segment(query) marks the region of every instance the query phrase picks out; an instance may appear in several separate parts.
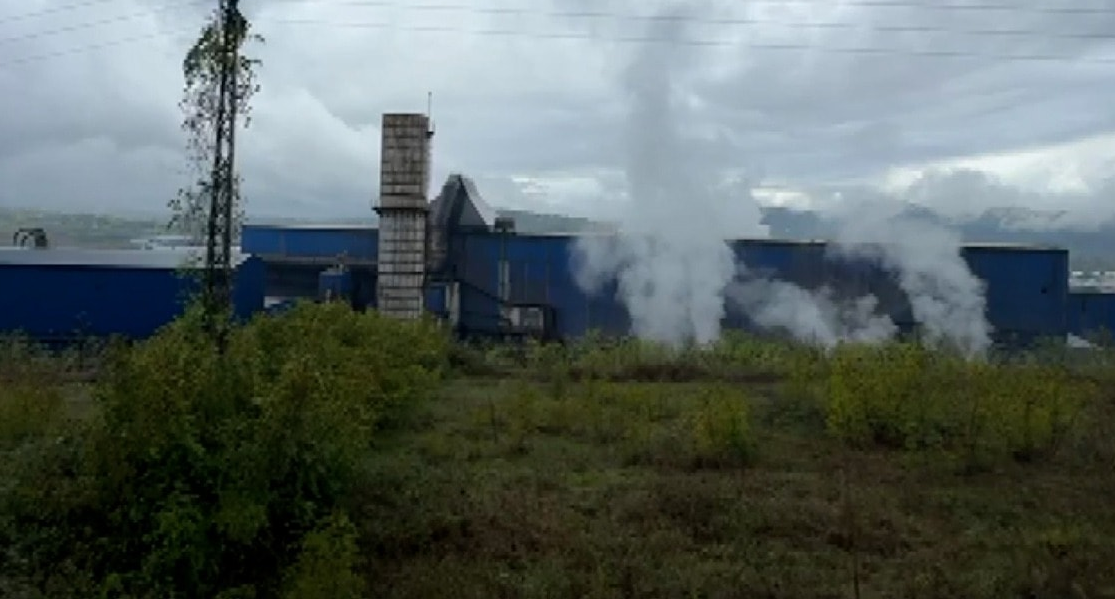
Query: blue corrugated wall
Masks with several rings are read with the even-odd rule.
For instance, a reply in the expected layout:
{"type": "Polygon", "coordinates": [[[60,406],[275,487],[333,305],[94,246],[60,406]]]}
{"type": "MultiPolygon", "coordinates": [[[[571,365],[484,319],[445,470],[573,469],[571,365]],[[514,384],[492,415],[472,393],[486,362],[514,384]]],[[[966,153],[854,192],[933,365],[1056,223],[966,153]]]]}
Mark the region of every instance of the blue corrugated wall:
{"type": "Polygon", "coordinates": [[[988,320],[994,328],[996,338],[1001,341],[1029,341],[1037,337],[1064,337],[1068,331],[1068,286],[1069,274],[1067,250],[994,246],[966,246],[962,253],[973,273],[985,282],[988,320]]]}
{"type": "Polygon", "coordinates": [[[575,337],[593,329],[620,335],[629,329],[629,320],[625,309],[615,298],[615,283],[611,284],[600,293],[591,296],[582,292],[574,280],[573,251],[575,238],[560,236],[546,236],[483,234],[458,235],[451,241],[450,268],[453,276],[461,282],[461,321],[469,331],[493,331],[499,324],[499,261],[505,256],[508,266],[508,297],[514,303],[551,305],[555,310],[555,326],[560,337],[575,337]]]}
{"type": "MultiPolygon", "coordinates": [[[[616,300],[616,282],[609,283],[599,294],[585,295],[575,283],[574,236],[504,234],[476,231],[458,231],[450,236],[446,272],[434,273],[442,279],[460,281],[460,307],[463,326],[474,331],[495,331],[499,326],[500,259],[505,256],[508,266],[508,297],[514,303],[547,304],[555,308],[555,324],[561,337],[575,337],[593,329],[619,334],[628,331],[631,322],[622,304],[616,300]]],[[[1071,308],[1068,293],[1068,254],[1066,250],[971,244],[961,251],[972,272],[987,284],[987,315],[999,341],[1023,341],[1042,336],[1061,336],[1070,330],[1071,308]]],[[[810,289],[828,287],[841,297],[875,294],[883,310],[905,331],[914,326],[909,303],[899,288],[893,274],[870,260],[834,257],[825,243],[770,240],[742,240],[729,243],[738,260],[756,274],[786,280],[810,289]]],[[[249,225],[244,227],[243,250],[257,254],[323,258],[344,254],[354,258],[375,259],[377,232],[370,228],[289,228],[249,225]]],[[[730,309],[724,324],[734,328],[751,328],[744,314],[730,309]]]]}
{"type": "MultiPolygon", "coordinates": [[[[62,341],[81,337],[117,335],[135,339],[147,337],[182,313],[185,306],[184,300],[196,283],[182,277],[175,269],[66,265],[29,265],[8,264],[0,268],[0,331],[8,334],[19,332],[44,341],[62,341]]],[[[234,292],[234,308],[238,317],[246,318],[263,309],[264,266],[258,258],[249,258],[237,268],[234,292]]]]}
{"type": "Polygon", "coordinates": [[[1094,335],[1115,334],[1115,294],[1096,292],[1071,292],[1068,297],[1068,311],[1067,316],[1069,332],[1082,337],[1089,337],[1094,335]]]}
{"type": "MultiPolygon", "coordinates": [[[[861,257],[853,258],[831,252],[827,244],[820,242],[797,242],[773,240],[738,240],[730,242],[737,261],[746,267],[747,272],[759,277],[786,281],[814,292],[826,287],[836,298],[855,298],[870,294],[878,299],[880,311],[886,314],[903,330],[910,330],[914,324],[909,303],[897,284],[895,277],[876,260],[861,257]]],[[[755,329],[754,324],[737,308],[728,305],[725,325],[732,328],[755,329]]]]}
{"type": "Polygon", "coordinates": [[[352,259],[375,260],[378,254],[378,230],[372,227],[327,227],[287,227],[272,225],[260,225],[246,224],[242,227],[241,240],[241,250],[248,254],[266,256],[283,256],[329,258],[334,258],[342,255],[352,259]]]}
{"type": "MultiPolygon", "coordinates": [[[[575,260],[573,253],[576,236],[503,235],[492,233],[472,233],[458,236],[451,242],[451,269],[462,282],[462,318],[471,329],[484,330],[498,326],[499,260],[506,255],[510,278],[510,300],[517,303],[547,303],[556,309],[556,325],[561,336],[574,337],[593,329],[611,333],[625,333],[631,324],[626,311],[615,298],[615,282],[591,297],[581,291],[574,280],[575,260]]],[[[1068,254],[1066,250],[993,246],[967,246],[960,253],[975,275],[987,283],[987,315],[999,341],[1027,341],[1040,336],[1062,336],[1068,331],[1068,254]]],[[[751,272],[792,282],[812,290],[827,286],[839,296],[848,297],[871,293],[879,299],[881,308],[905,331],[914,325],[909,303],[898,286],[894,275],[871,260],[844,258],[831,254],[824,243],[801,243],[772,240],[742,240],[729,243],[736,256],[751,272]]],[[[751,327],[745,316],[730,310],[724,324],[738,329],[751,327]]]]}

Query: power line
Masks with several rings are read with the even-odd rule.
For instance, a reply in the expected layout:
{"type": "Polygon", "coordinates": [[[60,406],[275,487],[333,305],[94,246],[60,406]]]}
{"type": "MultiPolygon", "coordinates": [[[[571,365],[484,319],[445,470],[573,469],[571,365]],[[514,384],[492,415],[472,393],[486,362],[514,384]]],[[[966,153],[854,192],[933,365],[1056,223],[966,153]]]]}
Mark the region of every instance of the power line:
{"type": "Polygon", "coordinates": [[[0,24],[18,21],[50,15],[86,7],[107,4],[116,0],[84,0],[82,1],[37,10],[0,18],[0,24]]]}
{"type": "MultiPolygon", "coordinates": [[[[922,50],[910,48],[886,47],[851,47],[829,46],[795,43],[743,43],[733,40],[689,38],[668,38],[649,36],[610,36],[581,32],[535,32],[512,29],[467,29],[451,26],[409,26],[388,22],[338,22],[309,19],[285,19],[263,18],[258,21],[280,24],[350,28],[386,29],[419,33],[461,33],[485,37],[519,37],[541,40],[590,40],[640,44],[651,43],[717,47],[734,46],[750,50],[793,51],[815,50],[840,54],[875,55],[892,55],[949,58],[980,58],[1013,61],[1058,61],[1115,64],[1115,57],[1081,57],[1047,54],[1005,54],[983,53],[961,50],[922,50]]],[[[1105,34],[1101,39],[1115,39],[1115,34],[1105,34]]]]}
{"type": "MultiPolygon", "coordinates": [[[[1071,6],[1055,3],[1045,6],[1020,6],[1015,2],[941,2],[934,0],[844,0],[840,6],[855,8],[917,8],[937,11],[968,12],[1009,12],[1017,14],[1054,15],[1115,15],[1115,6],[1095,6],[1091,7],[1071,6]]],[[[307,4],[322,6],[358,6],[404,8],[408,10],[428,11],[465,9],[490,14],[544,14],[557,17],[612,17],[620,14],[613,11],[540,11],[533,9],[509,8],[486,8],[457,3],[407,3],[396,0],[321,0],[307,4]]],[[[0,23],[22,20],[115,2],[117,0],[82,0],[54,7],[46,8],[1,18],[0,23]]],[[[749,5],[812,5],[824,0],[750,0],[749,5]]],[[[694,17],[682,16],[647,15],[636,18],[651,20],[690,20],[694,17]]],[[[274,0],[280,2],[293,2],[298,0],[274,0]]]]}
{"type": "MultiPolygon", "coordinates": [[[[554,11],[531,9],[495,7],[489,8],[457,3],[403,3],[396,0],[321,0],[308,4],[320,6],[339,6],[397,8],[420,11],[445,11],[460,10],[488,14],[529,14],[563,18],[601,18],[624,17],[642,20],[663,21],[702,21],[707,19],[688,15],[634,15],[611,11],[588,10],[584,11],[554,11]]],[[[1044,6],[1020,6],[1012,2],[999,3],[991,2],[945,3],[932,0],[846,0],[840,3],[842,7],[879,8],[918,8],[928,10],[964,12],[1009,12],[1017,14],[1050,15],[1115,15],[1115,6],[1099,7],[1078,7],[1058,5],[1044,6]]],[[[747,5],[771,4],[781,6],[790,4],[803,5],[819,4],[824,0],[751,0],[747,5]]]]}
{"type": "MultiPolygon", "coordinates": [[[[761,24],[775,22],[763,19],[713,18],[685,15],[634,14],[611,11],[592,10],[578,11],[557,11],[519,8],[486,7],[457,3],[409,3],[396,0],[321,0],[304,3],[312,6],[386,8],[419,12],[464,11],[476,14],[497,15],[529,15],[576,19],[618,19],[638,21],[663,21],[705,24],[761,24]]],[[[1046,6],[1019,6],[1012,2],[941,3],[930,0],[845,0],[841,6],[872,8],[916,8],[924,10],[962,12],[1007,12],[1017,14],[1050,15],[1080,15],[1084,16],[1115,15],[1115,6],[1089,7],[1056,5],[1046,6]]],[[[85,0],[54,7],[0,18],[0,24],[111,3],[116,0],[85,0]]],[[[819,0],[751,0],[750,5],[761,4],[816,4],[819,0]]],[[[188,0],[150,9],[156,11],[173,6],[206,3],[201,0],[188,0]]],[[[295,3],[299,0],[272,0],[279,3],[295,3]]]]}
{"type": "MultiPolygon", "coordinates": [[[[114,3],[119,0],[82,0],[84,1],[70,3],[66,4],[8,16],[0,17],[0,24],[10,23],[65,13],[75,11],[79,9],[100,6],[114,3]]],[[[193,0],[185,2],[180,2],[175,4],[183,4],[198,3],[199,0],[193,0]]],[[[153,7],[153,10],[158,10],[160,7],[153,7]]]]}
{"type": "MultiPolygon", "coordinates": [[[[457,11],[490,16],[542,16],[553,18],[625,21],[665,21],[718,26],[778,26],[793,29],[859,30],[896,33],[945,33],[979,36],[1038,37],[1049,39],[1084,40],[1115,40],[1115,32],[1049,32],[1026,29],[963,29],[926,25],[880,25],[835,21],[808,22],[746,17],[704,17],[688,15],[633,14],[610,11],[548,11],[442,3],[411,4],[394,0],[331,0],[317,5],[380,8],[417,12],[434,12],[457,11]]],[[[1115,7],[1021,7],[1011,4],[982,3],[978,4],[943,4],[903,0],[850,0],[853,5],[885,7],[914,7],[925,9],[968,10],[972,9],[1006,11],[1020,13],[1091,15],[1100,14],[1115,14],[1115,7]]],[[[1,39],[0,44],[27,40],[140,18],[169,9],[208,4],[207,0],[181,0],[151,7],[147,10],[1,39]]],[[[0,23],[78,7],[103,4],[113,0],[87,0],[5,19],[0,23]]],[[[776,0],[781,3],[809,3],[817,0],[776,0]]],[[[292,2],[297,0],[274,0],[278,2],[292,2]]]]}
{"type": "Polygon", "coordinates": [[[64,50],[28,56],[10,60],[0,61],[0,69],[30,63],[78,54],[145,41],[162,40],[166,38],[168,34],[181,33],[179,30],[174,32],[159,32],[111,40],[103,42],[72,47],[64,50]]]}
{"type": "MultiPolygon", "coordinates": [[[[1047,32],[1028,29],[1004,29],[988,28],[966,29],[928,25],[880,25],[841,21],[824,21],[808,22],[758,18],[671,17],[603,12],[541,12],[518,9],[489,8],[444,4],[408,5],[376,0],[343,0],[334,4],[384,8],[391,7],[403,10],[426,11],[458,10],[475,14],[496,15],[543,15],[553,18],[570,18],[605,19],[634,21],[668,20],[696,24],[726,27],[754,27],[777,26],[793,30],[855,30],[891,33],[947,34],[986,37],[1008,37],[1056,40],[1115,40],[1115,32],[1047,32]]],[[[163,10],[194,5],[208,5],[207,0],[186,0],[162,5],[148,10],[0,39],[0,45],[28,40],[141,18],[163,10]]],[[[373,23],[333,22],[310,19],[279,19],[265,18],[262,20],[280,23],[338,26],[343,27],[379,28],[400,27],[397,23],[373,23]]],[[[483,35],[514,35],[501,30],[493,30],[483,35]]],[[[436,31],[428,27],[420,27],[424,31],[436,31]]],[[[638,36],[639,42],[646,39],[638,36]]]]}
{"type": "MultiPolygon", "coordinates": [[[[1115,40],[1115,32],[1090,32],[1086,33],[1046,32],[1023,29],[957,29],[948,27],[919,25],[897,25],[893,26],[834,21],[830,22],[801,22],[767,19],[737,18],[724,19],[694,19],[701,24],[727,26],[765,26],[776,25],[791,29],[819,29],[856,30],[897,33],[934,33],[979,36],[1027,37],[1051,39],[1100,40],[1115,40]]],[[[287,24],[295,24],[366,28],[389,28],[398,27],[402,29],[428,31],[457,31],[460,29],[437,26],[401,26],[396,23],[379,22],[327,21],[315,19],[288,19],[263,17],[259,21],[287,24]]],[[[473,30],[480,35],[516,35],[515,30],[507,29],[473,30]]],[[[600,37],[581,33],[555,34],[564,39],[605,39],[600,37]]],[[[636,36],[628,39],[639,41],[656,40],[652,37],[636,36]]],[[[544,37],[549,34],[527,32],[523,35],[544,37]]],[[[712,41],[713,46],[733,43],[712,41]]],[[[621,18],[652,18],[635,16],[621,18]]],[[[703,45],[707,40],[695,40],[703,45]]]]}
{"type": "Polygon", "coordinates": [[[144,18],[172,8],[182,8],[190,6],[207,6],[212,3],[208,0],[189,0],[169,3],[143,11],[108,17],[92,21],[88,21],[47,30],[33,32],[4,38],[0,38],[0,45],[22,42],[55,35],[72,32],[144,18]]]}
{"type": "MultiPolygon", "coordinates": [[[[363,22],[351,21],[339,22],[310,19],[287,19],[262,17],[257,22],[286,25],[389,30],[416,33],[439,34],[454,33],[482,37],[520,38],[536,40],[562,40],[601,41],[636,44],[668,44],[688,46],[736,47],[757,51],[802,51],[815,50],[829,53],[868,56],[907,56],[911,57],[968,59],[979,58],[1003,61],[1070,62],[1093,64],[1115,64],[1115,57],[1082,57],[1041,53],[1014,54],[975,52],[966,50],[926,49],[874,46],[858,47],[830,46],[795,43],[756,43],[722,39],[682,38],[667,38],[648,36],[612,36],[581,32],[550,32],[513,29],[471,29],[454,26],[429,26],[405,25],[393,22],[363,22]]],[[[900,30],[930,33],[959,33],[963,35],[1032,35],[1036,38],[1042,36],[1052,39],[1091,39],[1096,40],[1115,39],[1115,33],[1059,34],[1053,35],[1022,30],[956,30],[944,27],[912,26],[900,30]]],[[[75,47],[60,51],[0,61],[0,67],[22,64],[140,41],[160,38],[163,34],[153,33],[75,47]]],[[[789,27],[806,28],[871,28],[854,23],[789,23],[789,27]]],[[[763,20],[737,20],[717,19],[716,23],[761,25],[777,23],[763,20]]],[[[592,13],[599,15],[608,14],[617,18],[635,18],[617,13],[592,13]]],[[[485,10],[460,6],[462,10],[485,10]]],[[[428,9],[436,5],[419,5],[428,9]]],[[[30,34],[19,39],[26,39],[36,34],[30,34]]]]}

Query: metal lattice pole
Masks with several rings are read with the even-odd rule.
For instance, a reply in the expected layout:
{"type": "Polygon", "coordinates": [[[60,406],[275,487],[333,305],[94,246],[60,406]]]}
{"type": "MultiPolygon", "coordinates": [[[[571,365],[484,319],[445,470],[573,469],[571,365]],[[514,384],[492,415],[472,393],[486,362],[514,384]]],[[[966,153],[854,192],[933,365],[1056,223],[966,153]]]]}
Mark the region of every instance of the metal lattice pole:
{"type": "Polygon", "coordinates": [[[219,321],[226,317],[231,303],[231,244],[235,195],[234,161],[235,139],[235,124],[238,101],[239,38],[237,28],[241,20],[237,0],[219,0],[220,28],[220,67],[214,127],[214,139],[205,263],[205,295],[206,313],[219,344],[223,346],[225,326],[219,321]]]}

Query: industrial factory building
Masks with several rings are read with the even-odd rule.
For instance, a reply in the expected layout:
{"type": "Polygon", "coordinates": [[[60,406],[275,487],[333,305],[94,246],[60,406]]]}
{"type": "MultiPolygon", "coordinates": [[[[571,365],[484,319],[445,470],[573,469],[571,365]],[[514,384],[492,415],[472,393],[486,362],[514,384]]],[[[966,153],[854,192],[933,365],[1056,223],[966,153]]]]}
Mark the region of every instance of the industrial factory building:
{"type": "MultiPolygon", "coordinates": [[[[380,187],[376,203],[379,226],[274,226],[247,223],[242,231],[235,286],[236,311],[243,316],[297,298],[347,301],[356,309],[375,309],[398,318],[414,318],[428,312],[446,320],[460,335],[574,338],[594,329],[609,334],[628,334],[631,321],[612,283],[595,294],[585,293],[576,283],[576,235],[517,234],[514,222],[498,217],[467,176],[451,175],[434,195],[428,188],[432,131],[426,114],[388,114],[383,117],[380,187]]],[[[179,312],[189,283],[180,279],[181,252],[169,250],[97,251],[23,248],[0,251],[0,331],[21,330],[38,337],[59,338],[72,334],[146,336],[179,312]]],[[[1115,326],[1115,294],[1070,292],[1067,250],[1055,248],[973,244],[962,247],[962,256],[974,274],[986,284],[987,316],[999,341],[1060,338],[1115,326]]],[[[833,261],[822,241],[730,240],[728,245],[748,269],[810,289],[826,286],[838,293],[877,296],[882,310],[903,329],[914,326],[908,302],[887,270],[859,260],[833,261]]],[[[724,325],[734,328],[751,328],[747,315],[729,310],[724,325]]]]}
{"type": "MultiPolygon", "coordinates": [[[[123,336],[130,338],[146,338],[181,313],[184,305],[198,288],[199,277],[190,276],[191,253],[180,250],[103,250],[13,247],[0,249],[0,333],[20,333],[48,343],[91,337],[123,336]]],[[[238,254],[234,260],[234,313],[245,318],[263,309],[265,270],[260,259],[238,254]]]]}

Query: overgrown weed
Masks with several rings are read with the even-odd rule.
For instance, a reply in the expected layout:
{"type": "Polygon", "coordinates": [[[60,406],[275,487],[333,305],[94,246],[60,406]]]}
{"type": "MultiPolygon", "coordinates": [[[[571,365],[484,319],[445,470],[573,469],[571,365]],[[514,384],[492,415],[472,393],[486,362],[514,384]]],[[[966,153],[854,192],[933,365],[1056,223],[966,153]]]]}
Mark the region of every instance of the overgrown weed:
{"type": "Polygon", "coordinates": [[[1098,387],[1060,365],[1023,362],[993,364],[982,361],[966,361],[954,355],[934,352],[915,345],[897,344],[872,347],[850,346],[837,349],[832,356],[826,402],[828,428],[832,434],[856,447],[879,446],[912,450],[932,449],[960,452],[971,465],[1007,457],[1028,462],[1058,450],[1086,406],[1098,397],[1098,387]]]}
{"type": "MultiPolygon", "coordinates": [[[[712,346],[674,348],[641,341],[590,336],[571,345],[533,344],[526,346],[521,367],[526,378],[542,381],[550,399],[566,398],[563,408],[550,410],[557,423],[571,418],[560,411],[580,410],[586,419],[611,417],[600,402],[615,404],[614,390],[599,397],[602,382],[693,383],[687,392],[698,403],[701,396],[724,391],[700,390],[699,386],[768,386],[771,390],[761,417],[768,422],[813,429],[822,423],[830,433],[854,447],[946,451],[957,454],[968,467],[983,467],[1005,458],[1026,461],[1047,457],[1067,444],[1083,412],[1099,396],[1100,377],[1114,371],[1101,351],[1085,363],[1053,358],[1048,348],[991,360],[967,360],[958,355],[903,342],[871,346],[846,344],[829,353],[735,334],[712,346]]],[[[645,424],[632,416],[626,436],[661,437],[663,431],[647,432],[645,424]]],[[[639,413],[639,405],[622,405],[626,414],[639,413]]],[[[532,388],[522,392],[524,399],[537,392],[532,388]]]]}
{"type": "MultiPolygon", "coordinates": [[[[95,393],[96,415],[76,427],[29,430],[26,425],[6,425],[3,446],[15,448],[0,457],[7,483],[0,490],[0,543],[14,552],[2,572],[52,596],[113,596],[310,597],[321,582],[330,582],[333,596],[357,596],[357,556],[347,514],[337,511],[362,474],[361,466],[381,431],[405,423],[413,407],[437,387],[446,367],[447,340],[431,322],[405,323],[335,305],[304,305],[278,317],[263,316],[234,329],[224,356],[206,339],[199,314],[192,311],[147,341],[112,351],[95,393]]],[[[0,403],[0,409],[56,411],[57,397],[41,402],[21,386],[6,386],[7,393],[19,392],[22,400],[0,403]]],[[[19,422],[50,421],[38,412],[29,414],[19,422]]]]}
{"type": "Polygon", "coordinates": [[[842,347],[830,353],[735,334],[709,347],[668,348],[638,341],[591,338],[567,345],[453,346],[429,323],[400,323],[331,306],[302,306],[280,317],[262,318],[236,330],[226,359],[219,359],[187,318],[146,343],[113,351],[97,389],[95,416],[79,421],[64,417],[56,386],[0,386],[0,448],[0,592],[48,596],[205,596],[242,597],[387,596],[836,596],[851,588],[850,552],[865,594],[928,597],[1064,596],[1079,588],[1100,597],[1110,576],[1102,561],[1115,558],[1108,506],[1089,492],[1112,488],[1112,399],[1101,390],[1115,363],[1102,352],[1084,359],[1038,355],[974,362],[905,344],[842,347]],[[984,476],[958,478],[951,469],[920,467],[942,453],[984,476]],[[457,377],[419,423],[413,415],[449,372],[457,377]],[[842,495],[835,474],[848,463],[859,469],[852,493],[842,495]],[[1080,461],[1065,470],[1048,458],[1067,453],[1080,461]],[[1074,497],[1063,497],[1057,476],[1074,484],[1074,497]],[[989,471],[998,462],[1018,478],[989,471]]]}

